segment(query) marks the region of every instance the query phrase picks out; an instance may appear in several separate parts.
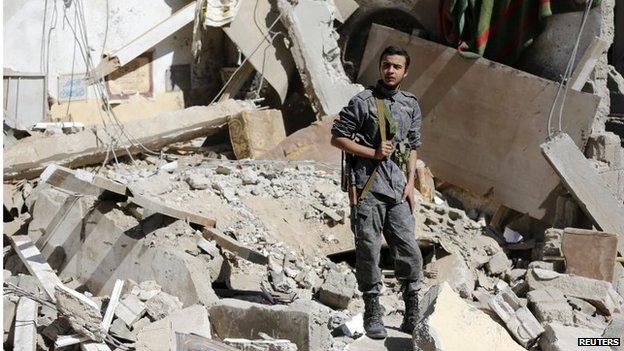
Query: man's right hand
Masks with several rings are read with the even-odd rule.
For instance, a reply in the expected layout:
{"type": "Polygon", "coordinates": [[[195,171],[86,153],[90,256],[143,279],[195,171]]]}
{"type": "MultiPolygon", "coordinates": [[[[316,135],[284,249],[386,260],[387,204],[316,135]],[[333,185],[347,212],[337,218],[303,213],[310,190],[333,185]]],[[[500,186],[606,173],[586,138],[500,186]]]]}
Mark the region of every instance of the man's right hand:
{"type": "Polygon", "coordinates": [[[384,159],[386,157],[392,152],[393,148],[393,146],[392,141],[383,141],[375,151],[375,159],[380,160],[384,159]]]}

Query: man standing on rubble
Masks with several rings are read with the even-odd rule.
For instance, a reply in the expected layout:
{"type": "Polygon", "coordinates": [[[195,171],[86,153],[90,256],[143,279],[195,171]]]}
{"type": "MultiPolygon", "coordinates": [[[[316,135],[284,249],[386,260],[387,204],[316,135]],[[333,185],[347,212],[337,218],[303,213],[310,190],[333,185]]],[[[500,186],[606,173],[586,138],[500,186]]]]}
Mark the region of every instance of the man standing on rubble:
{"type": "Polygon", "coordinates": [[[414,191],[417,151],[421,144],[420,138],[421,112],[415,96],[398,88],[406,75],[411,60],[404,48],[389,46],[382,52],[379,62],[380,79],[375,87],[370,87],[353,97],[333,124],[331,144],[347,153],[350,157],[351,189],[350,197],[352,205],[351,221],[356,243],[356,275],[359,289],[362,293],[365,304],[364,325],[368,337],[382,339],[387,335],[382,319],[383,313],[378,297],[382,289],[381,271],[379,267],[382,232],[387,242],[395,261],[395,275],[402,284],[403,294],[406,308],[401,330],[411,334],[417,322],[418,308],[418,293],[422,268],[422,256],[414,235],[415,221],[413,213],[415,209],[414,191]],[[407,180],[402,168],[407,171],[407,180]]]}

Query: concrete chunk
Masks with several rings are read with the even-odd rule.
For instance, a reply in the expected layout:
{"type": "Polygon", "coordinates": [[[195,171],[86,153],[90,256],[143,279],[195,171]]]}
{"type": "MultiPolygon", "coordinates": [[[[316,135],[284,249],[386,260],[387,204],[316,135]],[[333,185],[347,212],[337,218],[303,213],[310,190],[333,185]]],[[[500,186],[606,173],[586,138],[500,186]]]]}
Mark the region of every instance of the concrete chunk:
{"type": "Polygon", "coordinates": [[[525,349],[516,343],[504,328],[497,323],[488,315],[463,301],[452,289],[448,283],[444,282],[431,287],[420,303],[419,323],[413,333],[414,351],[443,350],[455,350],[472,351],[483,350],[486,344],[488,349],[500,351],[515,350],[523,350],[525,349]]]}
{"type": "Polygon", "coordinates": [[[510,261],[508,259],[505,253],[500,251],[493,255],[490,259],[486,265],[487,270],[493,275],[497,275],[502,273],[506,271],[507,269],[511,267],[510,261]]]}
{"type": "Polygon", "coordinates": [[[208,338],[211,338],[211,328],[206,307],[199,305],[194,305],[184,309],[176,311],[165,318],[150,324],[144,327],[138,332],[136,346],[137,351],[162,351],[177,350],[176,345],[175,332],[179,333],[194,334],[208,338]]]}
{"type": "Polygon", "coordinates": [[[464,298],[468,298],[474,289],[476,280],[474,273],[470,270],[465,261],[455,254],[451,254],[435,261],[427,265],[425,269],[427,271],[436,272],[436,275],[433,281],[434,283],[440,283],[444,281],[448,282],[454,291],[458,292],[461,297],[464,298]]]}
{"type": "Polygon", "coordinates": [[[573,320],[572,307],[567,302],[566,298],[561,291],[553,287],[547,287],[547,288],[530,291],[527,295],[529,308],[533,311],[537,319],[542,323],[551,322],[559,322],[568,325],[572,324],[573,320]]]}
{"type": "Polygon", "coordinates": [[[600,337],[600,334],[594,331],[589,329],[570,326],[565,326],[560,323],[555,322],[547,325],[539,343],[540,346],[543,351],[584,351],[589,349],[599,351],[610,351],[610,347],[598,347],[592,346],[591,348],[578,346],[577,340],[582,337],[595,338],[600,337]]]}
{"type": "Polygon", "coordinates": [[[223,299],[210,308],[210,313],[213,329],[220,339],[231,338],[255,339],[259,332],[264,332],[276,338],[289,340],[297,345],[299,350],[303,351],[326,350],[331,344],[331,336],[327,327],[329,319],[329,309],[313,301],[298,300],[289,306],[280,305],[270,306],[232,299],[223,299]]]}
{"type": "Polygon", "coordinates": [[[126,326],[131,326],[137,321],[141,318],[146,311],[146,306],[137,296],[130,294],[120,300],[120,302],[115,311],[115,315],[128,325],[126,326]]]}
{"type": "Polygon", "coordinates": [[[304,0],[300,1],[278,0],[278,7],[283,14],[281,19],[287,29],[292,44],[291,52],[303,82],[306,93],[318,115],[330,115],[338,113],[354,95],[363,90],[362,86],[358,84],[352,84],[345,72],[340,59],[340,48],[337,41],[338,35],[333,27],[336,9],[331,1],[304,0]]]}
{"type": "Polygon", "coordinates": [[[616,312],[622,311],[624,300],[614,289],[611,283],[579,276],[574,276],[536,268],[530,269],[527,273],[527,280],[530,290],[542,289],[548,287],[553,287],[559,289],[565,296],[579,298],[587,301],[591,303],[604,313],[610,315],[616,312]]]}
{"type": "Polygon", "coordinates": [[[257,340],[253,340],[238,338],[227,338],[222,341],[226,344],[234,347],[239,350],[246,351],[297,351],[297,346],[293,343],[288,340],[279,339],[265,340],[261,339],[257,340]]]}
{"type": "Polygon", "coordinates": [[[346,309],[354,294],[355,290],[355,282],[351,281],[348,275],[343,274],[334,270],[330,270],[328,273],[324,283],[320,286],[319,297],[319,301],[333,308],[346,309]]]}
{"type": "Polygon", "coordinates": [[[530,346],[541,334],[544,330],[537,320],[529,310],[515,294],[510,288],[506,288],[495,295],[490,297],[488,304],[493,311],[500,317],[507,327],[510,332],[520,344],[526,348],[530,346]]]}
{"type": "Polygon", "coordinates": [[[605,337],[620,338],[620,347],[612,347],[613,351],[624,351],[624,315],[619,314],[614,316],[610,323],[604,331],[601,337],[605,337]]]}
{"type": "Polygon", "coordinates": [[[589,230],[574,228],[564,228],[562,247],[562,252],[565,258],[566,268],[566,273],[596,279],[613,282],[614,274],[615,259],[617,255],[617,245],[618,239],[617,234],[613,234],[594,230],[589,230]]]}
{"type": "Polygon", "coordinates": [[[182,308],[182,302],[176,297],[171,295],[164,292],[160,292],[153,297],[146,301],[145,306],[147,312],[153,319],[158,320],[162,319],[166,317],[173,312],[178,310],[182,308]]]}
{"type": "Polygon", "coordinates": [[[95,341],[101,342],[103,336],[101,330],[102,318],[99,307],[91,300],[84,295],[63,286],[56,286],[55,295],[57,302],[57,307],[58,311],[67,317],[73,329],[79,333],[95,341]]]}

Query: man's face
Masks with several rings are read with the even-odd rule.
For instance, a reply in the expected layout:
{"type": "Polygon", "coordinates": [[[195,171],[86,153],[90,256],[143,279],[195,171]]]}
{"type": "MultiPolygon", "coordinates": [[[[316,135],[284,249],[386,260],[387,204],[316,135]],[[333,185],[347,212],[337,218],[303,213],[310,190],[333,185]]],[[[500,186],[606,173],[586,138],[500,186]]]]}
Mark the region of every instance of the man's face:
{"type": "Polygon", "coordinates": [[[406,58],[401,55],[387,55],[382,58],[380,66],[380,75],[384,83],[388,86],[392,88],[396,88],[407,75],[406,64],[406,58]]]}

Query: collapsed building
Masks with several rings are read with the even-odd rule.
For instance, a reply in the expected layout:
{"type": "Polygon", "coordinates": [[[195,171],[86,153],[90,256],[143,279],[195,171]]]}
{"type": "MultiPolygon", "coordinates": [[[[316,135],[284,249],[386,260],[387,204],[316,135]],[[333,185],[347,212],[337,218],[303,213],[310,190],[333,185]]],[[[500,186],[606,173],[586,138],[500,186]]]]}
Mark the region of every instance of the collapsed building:
{"type": "Polygon", "coordinates": [[[483,350],[575,350],[581,337],[611,341],[600,349],[620,349],[624,332],[624,80],[624,4],[612,0],[493,2],[415,0],[185,1],[38,1],[4,2],[4,166],[3,306],[4,348],[19,350],[69,348],[85,350],[483,350]],[[381,298],[390,337],[384,342],[364,337],[361,296],[354,276],[355,246],[350,226],[348,198],[340,189],[340,152],[329,145],[331,122],[352,96],[378,79],[378,55],[390,43],[406,48],[412,62],[402,88],[416,95],[423,113],[423,144],[418,163],[416,234],[425,262],[418,328],[410,335],[397,331],[405,309],[385,243],[381,262],[385,289],[381,298]]]}

